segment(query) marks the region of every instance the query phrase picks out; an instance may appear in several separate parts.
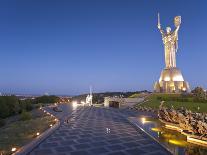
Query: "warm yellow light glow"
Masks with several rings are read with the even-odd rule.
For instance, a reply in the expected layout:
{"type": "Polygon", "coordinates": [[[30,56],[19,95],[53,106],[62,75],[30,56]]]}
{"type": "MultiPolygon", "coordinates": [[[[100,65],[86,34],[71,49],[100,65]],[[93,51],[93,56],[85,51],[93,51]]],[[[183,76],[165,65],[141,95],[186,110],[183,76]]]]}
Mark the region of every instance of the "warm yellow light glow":
{"type": "Polygon", "coordinates": [[[184,87],[181,89],[184,91],[186,91],[186,88],[184,87]]]}
{"type": "Polygon", "coordinates": [[[165,76],[164,81],[170,81],[170,77],[166,77],[165,76]]]}
{"type": "Polygon", "coordinates": [[[162,130],[159,128],[151,128],[151,130],[156,132],[160,132],[162,130]]]}
{"type": "Polygon", "coordinates": [[[171,125],[166,124],[165,127],[169,129],[176,130],[180,132],[182,132],[182,128],[181,130],[179,127],[171,125]]]}
{"type": "Polygon", "coordinates": [[[15,152],[17,150],[14,146],[11,150],[13,152],[15,152]]]}
{"type": "Polygon", "coordinates": [[[187,136],[187,142],[198,144],[202,144],[206,146],[207,146],[207,141],[205,141],[197,139],[187,136]]]}
{"type": "Polygon", "coordinates": [[[35,134],[38,136],[41,134],[38,132],[35,134]]]}
{"type": "Polygon", "coordinates": [[[167,139],[169,139],[173,137],[173,135],[171,134],[162,134],[163,137],[167,139]]]}
{"type": "Polygon", "coordinates": [[[169,143],[181,146],[185,146],[187,143],[186,142],[181,140],[179,141],[180,140],[171,139],[170,138],[169,143]]]}
{"type": "Polygon", "coordinates": [[[54,121],[57,121],[57,119],[54,119],[54,121]]]}
{"type": "Polygon", "coordinates": [[[142,123],[145,124],[146,120],[146,118],[142,117],[144,118],[141,118],[142,123]]]}
{"type": "Polygon", "coordinates": [[[50,124],[50,128],[51,127],[54,125],[50,124]]]}
{"type": "Polygon", "coordinates": [[[183,77],[180,75],[175,76],[173,77],[173,81],[184,81],[183,77]]]}
{"type": "Polygon", "coordinates": [[[72,104],[75,109],[77,106],[77,101],[73,101],[72,104]]]}

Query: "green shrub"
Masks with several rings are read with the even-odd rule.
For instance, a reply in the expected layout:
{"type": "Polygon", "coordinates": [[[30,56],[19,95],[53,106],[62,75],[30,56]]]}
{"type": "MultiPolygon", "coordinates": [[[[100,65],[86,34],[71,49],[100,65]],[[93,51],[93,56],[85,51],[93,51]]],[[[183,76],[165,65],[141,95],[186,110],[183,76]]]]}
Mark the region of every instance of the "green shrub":
{"type": "Polygon", "coordinates": [[[27,99],[28,100],[20,100],[19,103],[20,108],[20,112],[25,111],[31,111],[33,108],[31,100],[27,99]]]}
{"type": "Polygon", "coordinates": [[[15,96],[0,96],[0,116],[1,118],[5,118],[10,116],[13,115],[18,114],[19,110],[20,110],[18,98],[15,96]]]}
{"type": "Polygon", "coordinates": [[[5,123],[4,119],[1,119],[0,117],[0,127],[4,126],[5,124],[5,123]]]}
{"type": "Polygon", "coordinates": [[[36,105],[38,103],[54,103],[59,102],[60,98],[54,95],[48,96],[44,95],[44,96],[37,97],[35,100],[36,105]]]}
{"type": "Polygon", "coordinates": [[[29,112],[23,111],[20,116],[20,120],[24,121],[29,120],[32,118],[31,114],[29,112]]]}
{"type": "Polygon", "coordinates": [[[202,101],[207,100],[207,95],[205,91],[202,87],[196,87],[193,91],[192,89],[192,93],[195,99],[200,100],[202,101]]]}

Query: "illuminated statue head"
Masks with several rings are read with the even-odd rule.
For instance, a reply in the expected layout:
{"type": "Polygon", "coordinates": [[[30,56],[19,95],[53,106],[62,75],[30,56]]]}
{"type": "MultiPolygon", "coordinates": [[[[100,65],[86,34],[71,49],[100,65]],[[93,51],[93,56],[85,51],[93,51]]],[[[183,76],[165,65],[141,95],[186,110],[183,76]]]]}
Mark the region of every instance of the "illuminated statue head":
{"type": "Polygon", "coordinates": [[[166,27],[167,34],[169,34],[171,32],[171,28],[170,27],[166,27]]]}

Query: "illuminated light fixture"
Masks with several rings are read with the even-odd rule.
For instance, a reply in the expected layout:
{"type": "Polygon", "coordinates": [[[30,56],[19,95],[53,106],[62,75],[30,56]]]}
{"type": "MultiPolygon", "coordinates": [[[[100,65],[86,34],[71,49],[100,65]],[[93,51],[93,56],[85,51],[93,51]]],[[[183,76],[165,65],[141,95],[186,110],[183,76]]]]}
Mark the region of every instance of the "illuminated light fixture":
{"type": "Polygon", "coordinates": [[[146,120],[147,119],[143,117],[142,119],[141,117],[142,124],[145,124],[146,120]]]}
{"type": "Polygon", "coordinates": [[[73,107],[76,108],[78,106],[77,101],[73,101],[72,104],[73,107]]]}
{"type": "Polygon", "coordinates": [[[50,124],[50,128],[51,127],[54,125],[50,124]]]}
{"type": "Polygon", "coordinates": [[[13,152],[14,152],[18,149],[14,147],[10,150],[13,152]]]}
{"type": "Polygon", "coordinates": [[[39,136],[41,134],[38,132],[37,131],[36,136],[39,136]]]}
{"type": "Polygon", "coordinates": [[[184,87],[181,89],[184,91],[186,91],[186,88],[184,87]]]}
{"type": "Polygon", "coordinates": [[[54,121],[57,121],[57,119],[54,119],[54,121]]]}
{"type": "Polygon", "coordinates": [[[176,130],[180,132],[184,131],[183,130],[176,126],[166,124],[165,127],[169,129],[176,130]]]}
{"type": "Polygon", "coordinates": [[[164,81],[170,81],[170,77],[166,77],[165,76],[164,81]]]}
{"type": "Polygon", "coordinates": [[[159,132],[162,130],[158,128],[151,128],[152,131],[159,132]]]}
{"type": "Polygon", "coordinates": [[[187,136],[187,142],[188,142],[196,144],[202,144],[206,146],[207,146],[207,141],[202,141],[204,140],[197,139],[187,136]]]}
{"type": "Polygon", "coordinates": [[[171,139],[170,138],[169,143],[181,146],[185,146],[187,144],[183,141],[175,140],[176,139],[171,139]]]}

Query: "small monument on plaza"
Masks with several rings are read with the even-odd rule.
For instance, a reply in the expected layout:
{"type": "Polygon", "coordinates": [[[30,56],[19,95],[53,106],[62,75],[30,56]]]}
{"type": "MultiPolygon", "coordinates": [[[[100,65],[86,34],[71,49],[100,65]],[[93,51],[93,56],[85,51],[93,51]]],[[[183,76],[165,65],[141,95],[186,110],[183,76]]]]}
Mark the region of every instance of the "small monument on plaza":
{"type": "Polygon", "coordinates": [[[92,92],[92,87],[90,87],[90,93],[91,94],[87,95],[86,100],[86,105],[91,106],[92,106],[93,103],[92,102],[93,97],[92,92]]]}
{"type": "Polygon", "coordinates": [[[187,92],[190,90],[188,82],[184,81],[184,79],[181,72],[176,66],[176,55],[178,48],[178,33],[181,23],[181,16],[177,16],[174,18],[175,30],[172,32],[170,27],[166,27],[166,33],[161,27],[159,13],[158,15],[158,24],[157,26],[162,36],[163,44],[164,44],[165,56],[165,69],[162,70],[160,78],[154,85],[154,90],[155,92],[164,93],[174,93],[187,92]]]}

